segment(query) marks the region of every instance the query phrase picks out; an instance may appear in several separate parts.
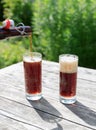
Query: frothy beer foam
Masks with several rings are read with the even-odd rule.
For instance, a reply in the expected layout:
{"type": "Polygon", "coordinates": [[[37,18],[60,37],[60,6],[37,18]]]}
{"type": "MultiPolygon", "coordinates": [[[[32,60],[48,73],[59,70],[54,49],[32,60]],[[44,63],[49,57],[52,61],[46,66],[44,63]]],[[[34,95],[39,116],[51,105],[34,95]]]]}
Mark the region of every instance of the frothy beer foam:
{"type": "Polygon", "coordinates": [[[71,57],[62,57],[60,60],[60,72],[70,73],[74,73],[77,72],[78,60],[77,58],[71,57]]]}

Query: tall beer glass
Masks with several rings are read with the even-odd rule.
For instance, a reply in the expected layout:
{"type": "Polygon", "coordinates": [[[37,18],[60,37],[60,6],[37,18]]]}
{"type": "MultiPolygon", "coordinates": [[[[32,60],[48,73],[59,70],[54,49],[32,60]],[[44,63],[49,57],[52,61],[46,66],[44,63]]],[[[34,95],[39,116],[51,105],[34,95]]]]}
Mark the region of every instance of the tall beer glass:
{"type": "Polygon", "coordinates": [[[25,87],[26,95],[27,99],[32,100],[37,100],[41,98],[42,96],[42,55],[40,53],[36,52],[29,52],[25,54],[24,53],[23,59],[24,73],[25,83],[25,87]]]}
{"type": "Polygon", "coordinates": [[[78,56],[70,54],[62,54],[59,56],[60,72],[60,85],[59,83],[60,89],[60,102],[64,103],[65,104],[71,104],[75,102],[76,100],[76,92],[77,76],[78,60],[78,56]]]}

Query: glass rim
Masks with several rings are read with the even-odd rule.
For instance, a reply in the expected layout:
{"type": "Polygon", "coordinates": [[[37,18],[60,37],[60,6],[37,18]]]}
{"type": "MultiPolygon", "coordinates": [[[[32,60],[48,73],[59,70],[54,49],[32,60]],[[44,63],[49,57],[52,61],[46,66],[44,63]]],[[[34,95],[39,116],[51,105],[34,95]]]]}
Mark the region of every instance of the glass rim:
{"type": "Polygon", "coordinates": [[[27,51],[29,52],[25,52],[23,55],[23,57],[28,56],[32,56],[35,57],[33,56],[41,57],[42,59],[42,54],[39,52],[33,52],[27,51]]]}
{"type": "Polygon", "coordinates": [[[59,60],[64,57],[71,57],[77,60],[78,60],[78,55],[72,54],[60,54],[59,56],[59,60]]]}

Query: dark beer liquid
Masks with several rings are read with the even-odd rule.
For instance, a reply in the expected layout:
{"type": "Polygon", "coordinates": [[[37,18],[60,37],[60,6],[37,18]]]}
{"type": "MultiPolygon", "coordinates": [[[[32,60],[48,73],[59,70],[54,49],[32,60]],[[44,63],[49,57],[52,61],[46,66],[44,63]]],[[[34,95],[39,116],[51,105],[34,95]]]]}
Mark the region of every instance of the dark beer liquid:
{"type": "Polygon", "coordinates": [[[66,97],[70,97],[68,98],[75,96],[76,94],[76,82],[77,76],[77,72],[73,73],[66,73],[60,72],[60,95],[66,97]]]}
{"type": "Polygon", "coordinates": [[[26,92],[29,94],[36,94],[41,92],[41,76],[42,78],[41,73],[41,61],[37,62],[39,61],[33,62],[25,62],[24,60],[24,66],[25,80],[26,92]]]}

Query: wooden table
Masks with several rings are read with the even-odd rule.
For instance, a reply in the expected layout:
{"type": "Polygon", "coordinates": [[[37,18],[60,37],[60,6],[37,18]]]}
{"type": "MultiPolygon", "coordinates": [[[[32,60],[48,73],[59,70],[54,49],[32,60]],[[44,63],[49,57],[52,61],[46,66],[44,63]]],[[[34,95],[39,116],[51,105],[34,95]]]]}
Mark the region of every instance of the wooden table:
{"type": "Polygon", "coordinates": [[[43,97],[42,99],[38,101],[34,101],[34,102],[26,100],[25,93],[24,79],[23,70],[23,66],[22,62],[13,65],[0,70],[0,130],[96,130],[96,70],[79,67],[78,70],[77,91],[77,101],[75,104],[69,105],[65,105],[59,102],[59,64],[54,62],[44,61],[43,62],[43,82],[42,80],[43,88],[43,97]]]}

